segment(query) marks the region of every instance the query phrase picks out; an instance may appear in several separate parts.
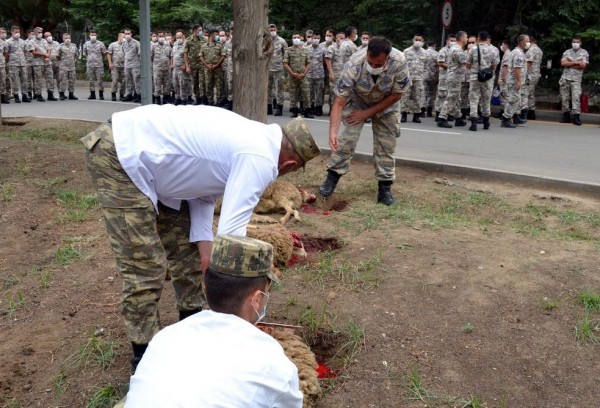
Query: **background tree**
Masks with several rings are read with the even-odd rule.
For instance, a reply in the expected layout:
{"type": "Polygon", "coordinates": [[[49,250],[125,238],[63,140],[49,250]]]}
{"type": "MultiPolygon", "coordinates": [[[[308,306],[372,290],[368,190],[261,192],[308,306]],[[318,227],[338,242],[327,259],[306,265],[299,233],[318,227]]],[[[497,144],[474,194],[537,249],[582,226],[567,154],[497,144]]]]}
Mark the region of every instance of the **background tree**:
{"type": "Polygon", "coordinates": [[[5,27],[10,29],[10,25],[18,25],[22,32],[28,29],[36,26],[40,26],[47,30],[54,30],[58,23],[70,17],[65,7],[69,4],[69,0],[4,0],[0,2],[0,21],[6,22],[5,27]]]}

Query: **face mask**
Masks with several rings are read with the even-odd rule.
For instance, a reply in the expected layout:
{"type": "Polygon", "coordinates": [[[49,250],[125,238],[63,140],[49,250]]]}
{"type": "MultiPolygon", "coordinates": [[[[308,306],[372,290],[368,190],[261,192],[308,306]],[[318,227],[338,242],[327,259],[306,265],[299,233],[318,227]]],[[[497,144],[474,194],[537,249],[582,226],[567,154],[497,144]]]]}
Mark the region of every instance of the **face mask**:
{"type": "Polygon", "coordinates": [[[125,35],[125,39],[128,41],[130,41],[132,37],[130,36],[132,35],[125,35]]]}
{"type": "Polygon", "coordinates": [[[266,301],[262,313],[260,313],[253,307],[255,312],[257,315],[257,319],[254,324],[256,324],[260,322],[266,315],[267,308],[270,294],[260,291],[260,293],[266,297],[266,301]]]}
{"type": "Polygon", "coordinates": [[[456,41],[451,41],[449,42],[450,46],[451,47],[457,44],[456,41]]]}
{"type": "Polygon", "coordinates": [[[572,43],[572,47],[574,50],[578,50],[580,47],[580,43],[572,43]]]}
{"type": "Polygon", "coordinates": [[[380,75],[383,71],[383,67],[375,68],[371,67],[371,66],[367,61],[367,71],[372,75],[380,75]]]}
{"type": "Polygon", "coordinates": [[[170,42],[171,38],[171,36],[166,36],[165,39],[165,41],[170,42]]]}
{"type": "Polygon", "coordinates": [[[33,34],[29,34],[28,38],[29,40],[33,40],[35,39],[35,35],[33,34]]]}
{"type": "Polygon", "coordinates": [[[40,39],[44,36],[40,33],[38,34],[36,34],[36,38],[39,39],[40,39]]]}
{"type": "Polygon", "coordinates": [[[525,45],[525,49],[527,50],[531,47],[531,43],[529,42],[528,41],[525,45]]]}
{"type": "Polygon", "coordinates": [[[275,31],[271,31],[270,34],[272,37],[276,37],[277,36],[277,32],[275,31]]]}
{"type": "Polygon", "coordinates": [[[198,38],[202,38],[203,34],[202,36],[203,33],[201,29],[197,34],[198,38]]]}
{"type": "Polygon", "coordinates": [[[97,35],[93,35],[91,36],[90,37],[90,41],[95,42],[97,37],[95,36],[97,35]]]}
{"type": "Polygon", "coordinates": [[[326,41],[327,43],[331,43],[333,41],[333,37],[331,36],[326,36],[326,41]]]}
{"type": "Polygon", "coordinates": [[[68,45],[71,43],[71,40],[69,39],[65,39],[64,42],[67,46],[68,45]]]}
{"type": "Polygon", "coordinates": [[[214,38],[215,43],[216,42],[220,42],[220,36],[216,35],[214,38]]]}
{"type": "Polygon", "coordinates": [[[14,33],[13,36],[14,39],[19,39],[20,37],[20,33],[14,33]]]}
{"type": "Polygon", "coordinates": [[[183,44],[183,40],[182,39],[178,39],[177,38],[176,43],[179,45],[183,44]]]}
{"type": "Polygon", "coordinates": [[[159,37],[158,39],[158,43],[160,44],[164,44],[164,40],[165,41],[163,37],[159,37]]]}
{"type": "Polygon", "coordinates": [[[158,38],[156,37],[152,37],[152,41],[151,39],[152,42],[157,42],[158,40],[158,38]]]}
{"type": "Polygon", "coordinates": [[[320,40],[320,39],[313,39],[313,45],[317,46],[318,44],[319,46],[320,40]]]}
{"type": "Polygon", "coordinates": [[[293,45],[298,46],[302,44],[302,40],[299,38],[295,38],[292,40],[293,44],[293,45]]]}
{"type": "Polygon", "coordinates": [[[361,40],[363,46],[368,46],[369,40],[361,40]]]}
{"type": "Polygon", "coordinates": [[[423,46],[423,42],[421,41],[414,41],[414,43],[413,43],[416,48],[421,48],[423,46]]]}
{"type": "Polygon", "coordinates": [[[0,39],[4,40],[5,38],[6,40],[6,35],[7,37],[6,33],[2,33],[4,34],[0,34],[0,39]]]}
{"type": "Polygon", "coordinates": [[[46,39],[48,43],[52,43],[53,41],[53,37],[51,36],[47,37],[46,39]]]}
{"type": "Polygon", "coordinates": [[[470,43],[469,45],[468,43],[467,49],[469,49],[469,50],[473,48],[474,46],[474,44],[470,43]]]}

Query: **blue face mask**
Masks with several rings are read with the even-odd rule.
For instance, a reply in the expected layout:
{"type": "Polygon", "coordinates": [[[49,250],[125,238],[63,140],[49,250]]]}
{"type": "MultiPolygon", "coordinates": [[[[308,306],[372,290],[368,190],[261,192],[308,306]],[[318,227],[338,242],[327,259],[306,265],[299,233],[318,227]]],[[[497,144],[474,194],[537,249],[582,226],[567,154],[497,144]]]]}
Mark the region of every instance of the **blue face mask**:
{"type": "Polygon", "coordinates": [[[203,35],[202,34],[202,30],[200,30],[197,34],[197,35],[200,39],[203,35]]]}
{"type": "Polygon", "coordinates": [[[260,313],[253,307],[255,312],[257,315],[257,319],[254,324],[256,324],[260,322],[266,315],[267,308],[270,294],[260,291],[261,294],[266,297],[266,301],[262,313],[260,313]]]}
{"type": "Polygon", "coordinates": [[[220,36],[216,35],[214,38],[215,43],[216,42],[220,42],[220,36]]]}

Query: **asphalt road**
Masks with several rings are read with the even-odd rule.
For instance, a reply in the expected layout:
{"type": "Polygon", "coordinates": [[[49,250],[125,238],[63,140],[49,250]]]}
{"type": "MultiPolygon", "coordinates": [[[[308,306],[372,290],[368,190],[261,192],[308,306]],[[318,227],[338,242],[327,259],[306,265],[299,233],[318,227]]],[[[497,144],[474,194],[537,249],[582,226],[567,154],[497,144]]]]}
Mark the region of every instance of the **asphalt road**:
{"type": "MultiPolygon", "coordinates": [[[[577,127],[569,124],[565,125],[551,122],[531,121],[517,129],[502,129],[498,119],[493,119],[490,131],[482,131],[481,126],[477,132],[470,132],[467,127],[447,129],[437,128],[432,118],[425,118],[421,124],[413,123],[410,121],[401,125],[401,135],[396,146],[396,157],[404,159],[445,164],[527,175],[557,180],[600,186],[600,131],[597,125],[577,127]]],[[[31,116],[102,121],[107,119],[115,112],[136,108],[138,104],[104,101],[87,101],[87,90],[78,87],[75,94],[82,98],[78,101],[38,102],[2,105],[3,117],[16,117],[31,116]]],[[[306,120],[319,146],[328,148],[328,116],[306,120]]],[[[356,152],[372,154],[372,128],[368,123],[363,130],[356,152]]],[[[283,124],[290,119],[286,109],[282,117],[269,116],[269,121],[283,124]]]]}

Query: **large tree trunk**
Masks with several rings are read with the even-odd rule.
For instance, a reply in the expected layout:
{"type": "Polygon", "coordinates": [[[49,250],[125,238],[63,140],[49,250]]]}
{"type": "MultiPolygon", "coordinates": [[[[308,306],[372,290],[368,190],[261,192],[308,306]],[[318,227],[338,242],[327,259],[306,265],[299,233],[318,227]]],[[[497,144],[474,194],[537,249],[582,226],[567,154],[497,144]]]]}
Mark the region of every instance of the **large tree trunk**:
{"type": "Polygon", "coordinates": [[[267,117],[267,89],[269,60],[273,50],[272,41],[267,29],[268,23],[268,0],[233,0],[234,32],[232,48],[233,72],[233,111],[247,118],[266,123],[267,117]]]}

